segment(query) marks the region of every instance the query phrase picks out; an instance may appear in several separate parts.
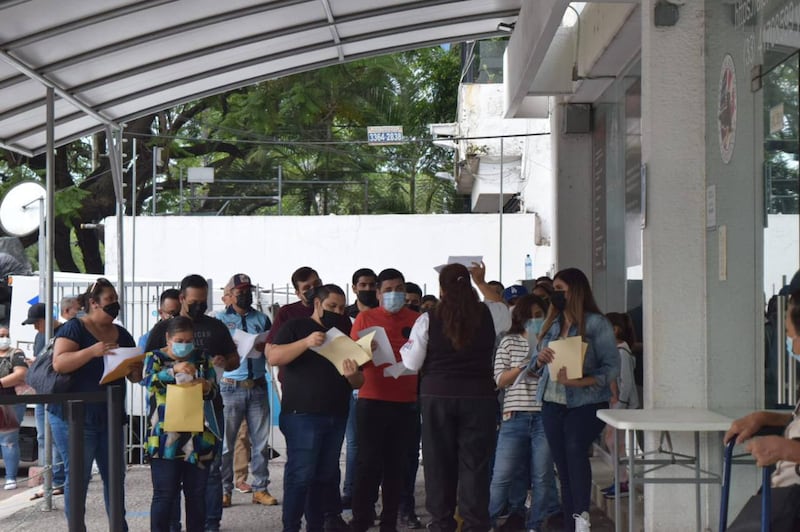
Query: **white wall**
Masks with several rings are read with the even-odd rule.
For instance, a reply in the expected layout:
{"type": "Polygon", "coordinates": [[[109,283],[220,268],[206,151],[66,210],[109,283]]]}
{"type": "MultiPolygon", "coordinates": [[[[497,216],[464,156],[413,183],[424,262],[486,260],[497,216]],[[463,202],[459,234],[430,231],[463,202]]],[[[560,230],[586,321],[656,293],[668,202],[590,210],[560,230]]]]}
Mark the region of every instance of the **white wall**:
{"type": "MultiPolygon", "coordinates": [[[[223,286],[234,273],[248,273],[256,284],[285,286],[296,268],[307,265],[316,269],[324,281],[345,285],[350,283],[352,272],[361,267],[370,267],[377,272],[388,267],[396,267],[411,281],[427,286],[427,293],[438,294],[437,274],[432,268],[447,261],[448,255],[483,255],[487,266],[487,279],[499,279],[499,214],[450,214],[446,215],[402,215],[270,217],[136,217],[136,279],[181,279],[185,274],[196,273],[212,279],[216,287],[223,286]]],[[[551,263],[549,248],[534,249],[535,219],[534,214],[506,214],[503,218],[503,284],[510,284],[524,276],[525,253],[531,253],[534,260],[534,275],[543,275],[551,263]]],[[[106,224],[106,271],[117,272],[116,226],[110,218],[106,224]]],[[[126,216],[124,224],[125,266],[126,281],[130,281],[133,236],[131,218],[126,216]]]]}
{"type": "Polygon", "coordinates": [[[786,275],[787,283],[800,266],[800,240],[798,236],[800,229],[800,220],[798,215],[768,215],[768,226],[764,231],[764,291],[767,302],[771,296],[779,291],[782,285],[782,277],[786,275]]]}

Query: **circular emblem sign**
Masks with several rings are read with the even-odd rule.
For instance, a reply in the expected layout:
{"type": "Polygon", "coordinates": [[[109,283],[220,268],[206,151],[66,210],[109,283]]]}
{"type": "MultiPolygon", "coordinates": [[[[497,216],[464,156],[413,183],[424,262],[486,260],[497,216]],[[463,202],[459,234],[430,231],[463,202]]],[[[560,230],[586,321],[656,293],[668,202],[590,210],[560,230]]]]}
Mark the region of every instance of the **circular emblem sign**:
{"type": "Polygon", "coordinates": [[[734,62],[730,54],[726,54],[723,60],[720,77],[719,88],[718,122],[719,140],[721,157],[724,163],[729,164],[734,149],[736,128],[737,110],[736,78],[734,62]]]}

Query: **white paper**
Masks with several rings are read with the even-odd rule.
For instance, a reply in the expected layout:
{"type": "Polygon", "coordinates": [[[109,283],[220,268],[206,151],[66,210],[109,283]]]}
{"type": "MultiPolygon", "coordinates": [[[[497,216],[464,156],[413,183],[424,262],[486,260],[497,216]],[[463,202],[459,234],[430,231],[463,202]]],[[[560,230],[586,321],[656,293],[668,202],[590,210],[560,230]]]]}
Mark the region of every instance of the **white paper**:
{"type": "Polygon", "coordinates": [[[539,378],[539,376],[531,371],[526,367],[521,371],[511,386],[515,386],[521,383],[527,384],[536,382],[539,378]]]}
{"type": "Polygon", "coordinates": [[[385,364],[389,364],[393,365],[397,363],[396,358],[389,340],[384,328],[379,326],[374,326],[362,330],[358,332],[359,339],[374,331],[375,335],[373,341],[377,344],[372,352],[374,365],[378,367],[385,364]]]}
{"type": "Polygon", "coordinates": [[[402,362],[398,362],[394,364],[385,368],[383,375],[386,377],[392,377],[396,379],[402,376],[412,375],[416,375],[418,372],[406,368],[402,362]]]}
{"type": "Polygon", "coordinates": [[[434,267],[435,271],[439,274],[445,266],[452,264],[461,264],[469,269],[473,267],[473,263],[479,264],[483,261],[483,256],[449,256],[446,264],[441,265],[434,267]]]}
{"type": "Polygon", "coordinates": [[[104,372],[99,383],[103,383],[107,376],[115,371],[121,365],[125,363],[130,359],[135,358],[143,359],[144,355],[141,348],[136,347],[119,347],[109,352],[113,354],[103,356],[104,366],[104,372]]]}
{"type": "Polygon", "coordinates": [[[235,328],[233,335],[233,340],[237,348],[237,351],[241,360],[248,358],[252,358],[256,359],[264,356],[263,352],[254,348],[255,345],[261,343],[263,344],[266,340],[268,332],[264,332],[257,334],[252,334],[235,328]]]}

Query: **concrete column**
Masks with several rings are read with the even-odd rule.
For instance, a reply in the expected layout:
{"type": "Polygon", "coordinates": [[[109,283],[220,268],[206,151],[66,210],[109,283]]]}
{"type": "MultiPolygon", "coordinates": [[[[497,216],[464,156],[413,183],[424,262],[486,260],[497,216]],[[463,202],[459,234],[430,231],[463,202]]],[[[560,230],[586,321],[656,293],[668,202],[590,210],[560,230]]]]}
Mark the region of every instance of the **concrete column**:
{"type": "MultiPolygon", "coordinates": [[[[643,278],[645,377],[645,407],[706,407],[707,351],[705,185],[706,142],[705,27],[704,2],[684,2],[680,7],[680,16],[676,26],[661,28],[654,27],[653,14],[657,0],[642,0],[642,160],[647,166],[647,223],[643,237],[643,278]]],[[[645,530],[695,530],[694,491],[687,486],[650,485],[645,490],[645,530]]],[[[691,439],[673,434],[673,441],[680,452],[691,449],[691,439]]],[[[703,525],[713,521],[704,510],[703,525]]]]}
{"type": "Polygon", "coordinates": [[[592,194],[591,181],[592,159],[592,134],[561,134],[562,112],[562,105],[556,103],[551,116],[551,133],[558,138],[552,144],[553,167],[555,171],[555,185],[553,242],[556,271],[569,267],[575,267],[581,269],[591,281],[592,271],[592,249],[591,245],[592,231],[592,194]]]}

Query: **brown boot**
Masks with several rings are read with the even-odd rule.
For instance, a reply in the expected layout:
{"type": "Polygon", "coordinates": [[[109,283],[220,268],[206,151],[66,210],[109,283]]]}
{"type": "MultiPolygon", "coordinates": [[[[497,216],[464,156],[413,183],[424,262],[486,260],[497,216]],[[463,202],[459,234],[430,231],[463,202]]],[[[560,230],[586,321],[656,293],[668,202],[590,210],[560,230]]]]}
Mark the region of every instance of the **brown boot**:
{"type": "Polygon", "coordinates": [[[222,502],[222,506],[223,508],[227,508],[232,506],[232,498],[231,494],[223,494],[222,502]]]}
{"type": "Polygon", "coordinates": [[[258,491],[253,493],[252,500],[252,504],[259,504],[267,506],[271,506],[278,505],[277,499],[271,495],[268,491],[258,491]]]}

